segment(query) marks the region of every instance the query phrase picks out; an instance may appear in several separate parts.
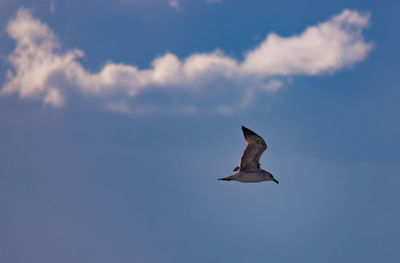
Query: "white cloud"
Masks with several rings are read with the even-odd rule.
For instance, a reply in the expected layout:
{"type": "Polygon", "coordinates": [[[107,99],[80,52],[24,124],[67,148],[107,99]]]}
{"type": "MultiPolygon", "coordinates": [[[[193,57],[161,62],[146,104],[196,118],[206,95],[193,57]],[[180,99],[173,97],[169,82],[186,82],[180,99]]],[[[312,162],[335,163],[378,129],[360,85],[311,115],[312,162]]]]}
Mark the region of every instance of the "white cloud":
{"type": "Polygon", "coordinates": [[[44,103],[47,104],[53,105],[55,107],[59,107],[63,106],[64,102],[64,100],[59,90],[57,89],[49,88],[44,98],[44,103]]]}
{"type": "Polygon", "coordinates": [[[261,75],[294,75],[298,74],[313,75],[329,72],[333,72],[344,67],[352,66],[355,63],[363,60],[371,49],[372,45],[364,42],[362,38],[362,30],[368,25],[369,15],[361,14],[354,11],[344,10],[342,13],[321,24],[307,28],[304,32],[299,35],[285,38],[272,33],[255,49],[247,53],[245,60],[242,66],[244,72],[255,73],[261,75]]]}
{"type": "MultiPolygon", "coordinates": [[[[48,26],[32,16],[28,10],[20,9],[14,19],[10,21],[7,29],[8,33],[16,42],[16,48],[8,58],[14,69],[8,71],[5,83],[0,91],[2,95],[17,94],[22,98],[41,98],[44,103],[59,107],[65,104],[67,91],[74,88],[83,94],[105,98],[106,108],[115,111],[128,113],[140,107],[128,103],[130,99],[135,99],[147,90],[162,91],[167,90],[175,94],[194,94],[189,102],[178,99],[180,105],[173,111],[197,111],[199,107],[194,105],[202,103],[200,93],[213,94],[205,98],[214,102],[214,108],[227,112],[233,109],[240,110],[249,107],[260,92],[277,92],[283,85],[284,81],[277,79],[298,75],[316,75],[333,72],[353,65],[365,59],[373,46],[363,40],[362,31],[368,24],[370,15],[347,10],[318,25],[309,27],[301,34],[289,37],[281,37],[273,33],[269,34],[257,47],[247,52],[242,61],[225,55],[221,50],[205,53],[196,53],[182,59],[171,53],[167,53],[154,59],[149,69],[140,69],[132,65],[113,63],[106,63],[99,72],[88,72],[78,60],[84,56],[84,52],[77,49],[64,52],[57,38],[48,26]],[[226,98],[231,97],[234,92],[238,93],[236,102],[225,104],[226,98]],[[220,86],[221,80],[225,85],[220,86]]],[[[141,106],[141,112],[146,106],[141,106]]]]}

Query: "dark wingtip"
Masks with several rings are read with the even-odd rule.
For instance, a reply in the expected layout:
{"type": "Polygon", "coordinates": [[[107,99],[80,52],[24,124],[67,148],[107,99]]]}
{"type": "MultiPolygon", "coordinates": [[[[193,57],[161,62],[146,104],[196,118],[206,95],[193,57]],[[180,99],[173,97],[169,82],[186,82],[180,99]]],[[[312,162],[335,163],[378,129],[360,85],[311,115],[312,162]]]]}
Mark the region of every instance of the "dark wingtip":
{"type": "Polygon", "coordinates": [[[256,135],[258,136],[256,133],[244,126],[242,126],[242,130],[245,137],[248,136],[252,135],[256,135]]]}
{"type": "Polygon", "coordinates": [[[233,179],[224,178],[220,178],[217,180],[227,181],[231,181],[233,179]]]}

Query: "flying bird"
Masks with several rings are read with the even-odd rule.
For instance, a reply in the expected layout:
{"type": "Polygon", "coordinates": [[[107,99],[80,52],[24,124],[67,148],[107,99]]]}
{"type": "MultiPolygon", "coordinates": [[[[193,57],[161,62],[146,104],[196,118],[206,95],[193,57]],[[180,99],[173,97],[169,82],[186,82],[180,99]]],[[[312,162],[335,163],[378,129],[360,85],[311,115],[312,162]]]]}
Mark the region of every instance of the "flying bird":
{"type": "Polygon", "coordinates": [[[262,154],[267,148],[267,146],[263,138],[251,130],[243,126],[242,125],[242,129],[246,143],[247,144],[240,161],[240,165],[233,170],[237,172],[230,176],[217,179],[219,180],[228,181],[251,182],[273,181],[278,184],[280,183],[275,179],[271,173],[260,168],[260,164],[259,161],[262,154]]]}

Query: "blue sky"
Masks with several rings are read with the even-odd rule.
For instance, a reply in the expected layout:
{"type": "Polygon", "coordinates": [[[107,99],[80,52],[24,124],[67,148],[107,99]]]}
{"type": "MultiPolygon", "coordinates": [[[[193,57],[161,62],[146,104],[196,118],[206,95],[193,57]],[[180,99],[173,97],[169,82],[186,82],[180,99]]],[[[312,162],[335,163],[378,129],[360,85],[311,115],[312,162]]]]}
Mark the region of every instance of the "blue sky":
{"type": "Polygon", "coordinates": [[[399,262],[400,213],[397,207],[400,165],[399,83],[400,7],[399,1],[301,1],[183,1],[140,0],[96,1],[4,1],[0,2],[0,122],[0,207],[3,216],[0,222],[0,262],[34,262],[282,262],[399,262]],[[231,175],[245,145],[240,128],[243,124],[265,137],[268,149],[261,158],[262,167],[273,174],[281,183],[246,184],[216,181],[220,177],[231,175]]]}

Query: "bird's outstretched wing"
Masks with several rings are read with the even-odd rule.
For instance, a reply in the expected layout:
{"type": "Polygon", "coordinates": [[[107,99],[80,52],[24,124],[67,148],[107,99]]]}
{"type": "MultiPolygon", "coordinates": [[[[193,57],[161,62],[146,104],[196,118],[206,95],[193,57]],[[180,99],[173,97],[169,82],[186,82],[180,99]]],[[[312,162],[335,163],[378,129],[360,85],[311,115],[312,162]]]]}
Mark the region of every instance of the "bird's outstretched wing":
{"type": "Polygon", "coordinates": [[[259,160],[262,154],[267,148],[267,146],[263,138],[257,134],[246,127],[242,126],[242,129],[247,145],[242,155],[240,163],[240,171],[256,171],[260,169],[259,160]]]}

